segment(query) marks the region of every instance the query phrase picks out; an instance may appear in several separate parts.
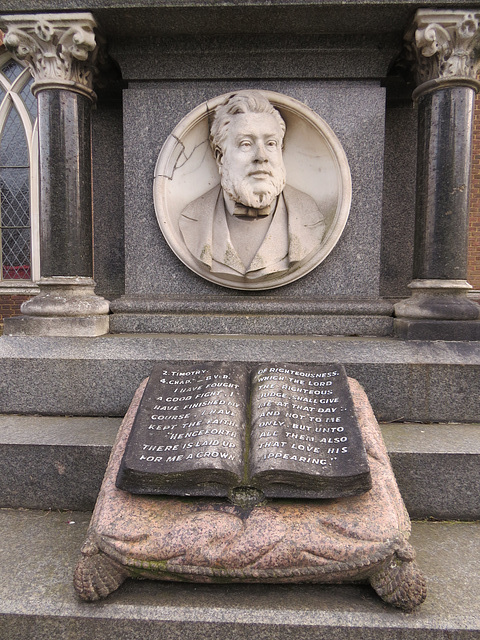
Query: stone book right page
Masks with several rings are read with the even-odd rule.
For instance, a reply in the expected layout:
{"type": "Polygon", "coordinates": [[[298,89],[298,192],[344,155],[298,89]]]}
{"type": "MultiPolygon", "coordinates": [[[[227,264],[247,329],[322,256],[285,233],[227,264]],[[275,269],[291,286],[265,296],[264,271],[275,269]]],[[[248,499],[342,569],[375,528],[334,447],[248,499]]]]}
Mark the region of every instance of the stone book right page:
{"type": "Polygon", "coordinates": [[[371,477],[364,445],[357,421],[344,367],[340,365],[315,366],[294,364],[290,365],[266,365],[258,367],[252,372],[251,385],[251,424],[249,462],[249,484],[263,491],[266,497],[289,498],[334,498],[359,494],[371,489],[371,477]]]}

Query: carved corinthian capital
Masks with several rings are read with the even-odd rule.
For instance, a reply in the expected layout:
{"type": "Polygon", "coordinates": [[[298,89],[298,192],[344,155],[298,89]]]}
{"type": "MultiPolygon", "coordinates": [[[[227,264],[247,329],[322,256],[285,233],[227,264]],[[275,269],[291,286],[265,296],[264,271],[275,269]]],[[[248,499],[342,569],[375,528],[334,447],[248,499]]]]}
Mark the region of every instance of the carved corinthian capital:
{"type": "Polygon", "coordinates": [[[478,49],[480,45],[480,34],[479,27],[480,11],[450,10],[433,10],[421,9],[416,12],[412,25],[405,35],[408,57],[412,66],[417,86],[417,94],[434,87],[449,84],[462,84],[472,86],[477,90],[480,86],[476,79],[478,68],[478,49]]]}
{"type": "Polygon", "coordinates": [[[7,32],[4,39],[5,45],[17,60],[25,62],[29,67],[35,82],[32,88],[34,93],[47,88],[60,88],[78,92],[94,99],[92,78],[98,50],[94,32],[96,21],[90,13],[9,15],[0,17],[0,23],[7,32]]]}

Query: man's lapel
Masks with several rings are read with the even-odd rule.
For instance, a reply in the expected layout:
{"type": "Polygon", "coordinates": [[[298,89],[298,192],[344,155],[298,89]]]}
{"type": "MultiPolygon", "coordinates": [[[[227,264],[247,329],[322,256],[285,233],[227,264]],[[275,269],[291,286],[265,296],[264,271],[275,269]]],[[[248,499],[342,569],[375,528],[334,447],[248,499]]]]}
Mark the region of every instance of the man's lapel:
{"type": "Polygon", "coordinates": [[[221,191],[219,185],[188,205],[182,213],[179,220],[179,227],[187,247],[194,257],[211,268],[212,264],[213,220],[217,200],[221,191]]]}
{"type": "Polygon", "coordinates": [[[283,196],[279,196],[277,205],[272,222],[268,230],[264,240],[250,266],[248,271],[257,271],[262,270],[262,275],[281,270],[288,267],[288,241],[287,224],[288,216],[283,196]]]}

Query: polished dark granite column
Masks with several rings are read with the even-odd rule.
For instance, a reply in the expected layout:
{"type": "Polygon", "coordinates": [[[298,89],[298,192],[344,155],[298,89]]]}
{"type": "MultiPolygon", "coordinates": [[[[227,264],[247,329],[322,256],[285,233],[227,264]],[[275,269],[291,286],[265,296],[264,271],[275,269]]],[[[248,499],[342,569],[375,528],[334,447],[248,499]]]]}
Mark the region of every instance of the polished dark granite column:
{"type": "Polygon", "coordinates": [[[414,262],[414,279],[467,279],[467,243],[472,124],[472,119],[475,93],[473,88],[464,86],[452,86],[438,89],[422,95],[418,101],[419,134],[418,138],[417,203],[414,262]]]}
{"type": "Polygon", "coordinates": [[[41,277],[49,277],[62,275],[92,277],[93,254],[92,247],[92,200],[90,120],[92,102],[89,97],[67,90],[47,89],[37,93],[38,111],[40,177],[40,204],[41,208],[40,223],[41,277]]]}
{"type": "Polygon", "coordinates": [[[480,86],[476,79],[475,49],[479,41],[478,15],[462,11],[436,11],[418,10],[413,27],[405,37],[415,58],[413,62],[418,84],[413,96],[417,103],[418,121],[417,192],[413,280],[409,286],[412,291],[412,297],[395,305],[395,331],[397,336],[408,339],[480,340],[480,306],[466,296],[470,286],[467,281],[469,193],[474,97],[480,86]]]}
{"type": "Polygon", "coordinates": [[[109,332],[109,302],[94,294],[93,265],[91,147],[91,109],[96,97],[91,84],[97,52],[94,29],[96,25],[92,15],[87,13],[66,14],[5,15],[2,20],[8,29],[4,43],[16,58],[27,63],[35,80],[32,90],[38,101],[40,208],[40,294],[22,305],[22,315],[5,323],[5,333],[15,335],[97,336],[109,332]]]}

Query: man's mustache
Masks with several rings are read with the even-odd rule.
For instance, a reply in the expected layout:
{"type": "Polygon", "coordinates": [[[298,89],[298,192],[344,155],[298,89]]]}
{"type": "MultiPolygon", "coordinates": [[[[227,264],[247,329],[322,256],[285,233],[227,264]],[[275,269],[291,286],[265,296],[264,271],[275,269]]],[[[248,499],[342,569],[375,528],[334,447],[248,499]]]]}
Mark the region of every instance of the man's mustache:
{"type": "Polygon", "coordinates": [[[272,172],[268,170],[257,170],[250,172],[247,174],[248,176],[259,175],[267,175],[271,177],[273,176],[272,172]]]}

